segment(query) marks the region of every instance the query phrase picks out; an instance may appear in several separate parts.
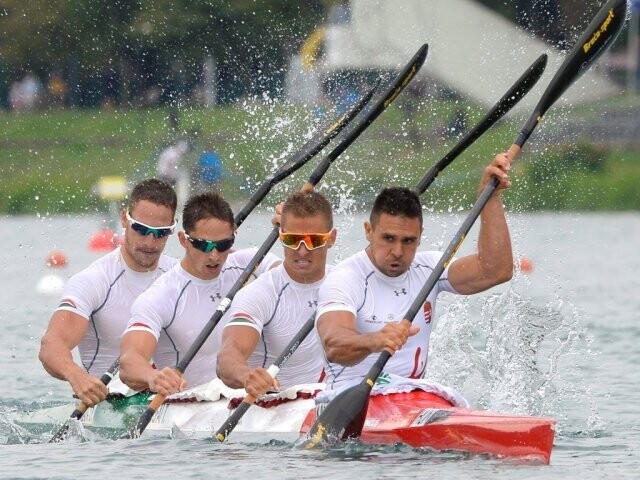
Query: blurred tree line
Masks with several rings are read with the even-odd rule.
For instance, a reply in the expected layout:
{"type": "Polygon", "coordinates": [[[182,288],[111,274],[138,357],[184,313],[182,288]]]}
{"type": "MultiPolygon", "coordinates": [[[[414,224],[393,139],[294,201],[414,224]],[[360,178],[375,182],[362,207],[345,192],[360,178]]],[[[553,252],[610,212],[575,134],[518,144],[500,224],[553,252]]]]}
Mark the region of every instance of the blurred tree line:
{"type": "MultiPolygon", "coordinates": [[[[0,4],[0,106],[7,106],[10,84],[22,78],[39,78],[51,97],[67,104],[92,106],[113,103],[128,105],[175,104],[193,101],[203,87],[208,68],[215,68],[215,97],[217,102],[225,103],[246,95],[258,95],[266,91],[274,98],[282,94],[288,61],[316,26],[322,23],[331,7],[346,0],[147,0],[3,0],[0,4]]],[[[581,0],[477,0],[554,45],[569,48],[601,2],[585,2],[581,0]]]]}
{"type": "Polygon", "coordinates": [[[226,102],[247,94],[256,94],[268,89],[275,97],[281,91],[289,58],[323,17],[328,0],[310,0],[303,2],[292,0],[209,0],[3,0],[0,4],[0,91],[0,101],[6,101],[9,84],[32,71],[45,83],[53,74],[66,80],[68,102],[74,105],[95,105],[110,99],[118,103],[134,104],[179,102],[203,81],[205,59],[209,57],[215,61],[218,101],[226,102]]]}

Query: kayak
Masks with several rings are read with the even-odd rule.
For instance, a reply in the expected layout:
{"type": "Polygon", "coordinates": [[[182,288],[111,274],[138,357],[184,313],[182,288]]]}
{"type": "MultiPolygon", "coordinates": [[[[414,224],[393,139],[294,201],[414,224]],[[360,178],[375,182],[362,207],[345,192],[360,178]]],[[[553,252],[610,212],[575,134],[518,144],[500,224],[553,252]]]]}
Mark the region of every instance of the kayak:
{"type": "MultiPolygon", "coordinates": [[[[427,448],[439,451],[456,451],[526,459],[549,464],[553,444],[555,419],[523,415],[496,413],[453,406],[452,402],[433,392],[415,390],[407,392],[372,395],[370,401],[361,441],[376,444],[390,444],[400,442],[416,448],[427,448]]],[[[244,390],[230,389],[217,380],[209,384],[169,397],[156,413],[144,432],[144,436],[173,436],[178,432],[188,437],[211,437],[243,398],[244,390]]],[[[271,439],[293,442],[309,431],[314,422],[316,409],[314,397],[323,390],[324,384],[307,384],[264,396],[248,410],[229,437],[230,442],[267,437],[271,439]]],[[[131,427],[145,409],[150,398],[150,394],[137,394],[132,396],[114,396],[87,411],[81,419],[82,427],[108,438],[116,438],[131,427]]],[[[36,433],[53,433],[68,419],[75,406],[71,404],[22,413],[15,422],[36,433]]]]}

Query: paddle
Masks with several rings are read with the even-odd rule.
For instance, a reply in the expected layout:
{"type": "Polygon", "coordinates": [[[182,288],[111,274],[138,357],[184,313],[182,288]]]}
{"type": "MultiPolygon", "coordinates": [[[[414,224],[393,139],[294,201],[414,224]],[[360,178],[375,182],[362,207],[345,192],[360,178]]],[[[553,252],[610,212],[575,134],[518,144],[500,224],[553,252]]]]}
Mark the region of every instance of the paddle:
{"type": "MultiPolygon", "coordinates": [[[[372,97],[378,85],[379,81],[347,111],[334,122],[314,136],[309,140],[296,152],[275,172],[267,177],[258,189],[250,198],[247,203],[234,218],[235,226],[239,227],[258,204],[262,201],[275,185],[302,167],[344,129],[366,105],[372,97]]],[[[119,359],[116,360],[107,371],[101,376],[101,380],[105,385],[109,384],[119,368],[119,359]]],[[[63,441],[69,428],[67,421],[51,438],[50,443],[63,441]]],[[[79,420],[89,407],[81,401],[69,418],[79,420]]]]}
{"type": "MultiPolygon", "coordinates": [[[[415,75],[426,59],[428,45],[424,44],[419,50],[402,72],[402,73],[375,103],[371,109],[365,111],[356,126],[348,131],[344,138],[320,163],[313,172],[303,187],[302,191],[311,190],[319,181],[333,162],[387,107],[404,88],[415,75]]],[[[216,311],[196,339],[193,344],[176,366],[176,370],[183,373],[220,320],[228,308],[234,296],[247,281],[252,273],[278,239],[279,228],[275,226],[270,235],[261,246],[247,266],[243,273],[220,303],[216,311]]],[[[146,410],[140,417],[135,427],[120,438],[136,438],[141,435],[157,410],[166,398],[162,395],[156,394],[146,410]]]]}
{"type": "Polygon", "coordinates": [[[547,61],[547,55],[542,53],[527,69],[521,76],[492,108],[480,121],[476,126],[461,138],[453,148],[424,175],[415,188],[415,192],[421,196],[433,182],[441,171],[443,170],[469,146],[483,134],[517,104],[533,87],[541,77],[546,67],[547,61]]]}
{"type": "MultiPolygon", "coordinates": [[[[602,7],[568,55],[542,96],[530,118],[522,129],[510,151],[514,159],[547,110],[562,94],[594,61],[612,42],[621,29],[626,15],[626,0],[610,0],[602,7]]],[[[384,349],[361,383],[338,394],[326,407],[313,425],[300,447],[311,448],[331,438],[354,438],[360,436],[365,421],[370,393],[376,380],[391,357],[391,353],[384,349]]],[[[461,244],[498,184],[498,180],[494,178],[481,193],[470,214],[465,220],[405,315],[403,321],[411,323],[461,244]]]]}
{"type": "MultiPolygon", "coordinates": [[[[80,420],[89,407],[83,402],[79,402],[67,421],[57,430],[49,441],[49,443],[57,443],[64,441],[69,430],[69,420],[80,420]]],[[[119,365],[119,359],[118,358],[100,378],[100,380],[105,386],[109,384],[118,371],[119,365]]]]}
{"type": "MultiPolygon", "coordinates": [[[[420,195],[430,186],[440,172],[445,168],[470,145],[518,103],[531,89],[536,83],[544,71],[548,55],[543,54],[530,66],[509,90],[483,118],[475,127],[471,130],[436,164],[426,174],[417,185],[416,190],[420,195]]],[[[315,315],[312,315],[295,335],[281,354],[267,370],[270,375],[274,378],[286,362],[294,353],[313,328],[315,323],[315,315]]],[[[243,401],[217,431],[214,437],[221,442],[225,440],[256,399],[248,394],[243,401]]]]}

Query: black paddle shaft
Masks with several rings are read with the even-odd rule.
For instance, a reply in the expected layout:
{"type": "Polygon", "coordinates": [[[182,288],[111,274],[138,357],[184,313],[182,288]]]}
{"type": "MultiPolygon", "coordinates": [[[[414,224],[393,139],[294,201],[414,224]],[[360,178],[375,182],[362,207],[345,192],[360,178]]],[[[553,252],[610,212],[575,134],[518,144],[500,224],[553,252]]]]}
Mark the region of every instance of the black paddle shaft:
{"type": "MultiPolygon", "coordinates": [[[[352,431],[358,436],[366,415],[366,407],[368,403],[369,393],[377,377],[390,357],[389,352],[383,351],[362,383],[339,394],[323,412],[316,421],[309,433],[309,440],[303,446],[310,448],[329,436],[350,436],[352,431]]],[[[547,55],[541,55],[521,76],[508,91],[474,128],[465,135],[453,148],[450,152],[432,167],[418,183],[415,190],[419,195],[423,194],[439,174],[472,143],[484,133],[503,116],[532,89],[544,71],[547,59],[547,55]]],[[[412,317],[416,314],[422,303],[415,302],[413,306],[418,305],[412,317]]],[[[412,307],[407,314],[411,314],[412,307]]]]}
{"type": "MultiPolygon", "coordinates": [[[[403,75],[398,76],[404,81],[401,86],[396,85],[397,81],[388,88],[376,102],[371,110],[367,110],[353,129],[347,132],[344,139],[321,161],[311,174],[307,183],[302,189],[310,189],[317,184],[327,171],[332,162],[373,122],[399,93],[413,76],[425,60],[428,48],[425,43],[403,71],[403,75]]],[[[244,285],[278,238],[278,228],[274,227],[271,233],[245,269],[241,276],[232,287],[224,299],[220,303],[214,317],[196,339],[191,347],[178,364],[176,369],[183,373],[201,346],[206,340],[230,305],[233,297],[244,285]]]]}
{"type": "MultiPolygon", "coordinates": [[[[547,87],[531,116],[520,132],[511,150],[513,160],[548,109],[593,63],[612,43],[622,28],[626,17],[626,0],[610,0],[599,11],[575,45],[547,87]]],[[[456,234],[403,318],[411,322],[415,317],[447,266],[451,261],[484,207],[491,197],[499,184],[499,180],[494,177],[484,189],[456,234]]],[[[369,379],[375,380],[380,374],[391,355],[388,351],[383,351],[365,378],[365,382],[369,379]]]]}
{"type": "MultiPolygon", "coordinates": [[[[315,315],[312,315],[305,323],[302,327],[291,340],[269,369],[274,377],[287,361],[295,352],[299,346],[313,329],[315,324],[315,315]]],[[[216,432],[214,436],[218,441],[223,442],[235,427],[244,415],[255,401],[253,397],[247,396],[243,401],[233,412],[216,432]]]]}

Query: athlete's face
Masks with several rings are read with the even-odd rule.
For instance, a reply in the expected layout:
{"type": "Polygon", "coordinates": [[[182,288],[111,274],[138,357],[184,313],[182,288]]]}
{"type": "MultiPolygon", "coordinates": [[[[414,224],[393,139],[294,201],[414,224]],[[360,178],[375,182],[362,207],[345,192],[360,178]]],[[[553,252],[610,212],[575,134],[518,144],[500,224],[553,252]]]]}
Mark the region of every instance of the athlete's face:
{"type": "Polygon", "coordinates": [[[189,240],[183,231],[179,232],[178,237],[181,244],[186,250],[185,256],[182,261],[182,266],[191,274],[203,280],[211,280],[217,278],[220,274],[226,260],[232,249],[228,249],[221,253],[218,248],[214,248],[209,252],[204,252],[194,246],[193,240],[205,240],[216,242],[231,239],[234,234],[233,224],[214,218],[208,218],[197,221],[193,230],[188,235],[192,241],[189,240]]]}
{"type": "Polygon", "coordinates": [[[282,233],[299,234],[322,233],[331,232],[327,239],[326,245],[313,249],[308,249],[305,243],[298,243],[297,248],[293,249],[283,245],[284,259],[284,266],[289,276],[298,283],[313,283],[324,278],[328,249],[334,245],[336,238],[336,230],[331,228],[328,220],[323,215],[317,215],[305,217],[300,217],[285,213],[282,218],[281,229],[282,233]]]}
{"type": "Polygon", "coordinates": [[[376,267],[384,274],[390,277],[396,277],[407,271],[415,256],[422,231],[421,223],[419,218],[410,218],[382,213],[373,226],[370,222],[365,222],[365,229],[366,237],[369,242],[367,249],[368,256],[376,267]]]}
{"type": "MultiPolygon", "coordinates": [[[[157,268],[158,262],[167,242],[169,235],[158,238],[152,233],[143,235],[132,228],[132,224],[127,218],[127,213],[124,209],[121,213],[121,223],[125,231],[125,238],[121,251],[129,267],[136,271],[149,271],[157,268]]],[[[159,205],[148,200],[140,200],[130,208],[129,215],[133,222],[140,222],[151,227],[166,227],[174,224],[174,212],[167,206],[159,205]]]]}

